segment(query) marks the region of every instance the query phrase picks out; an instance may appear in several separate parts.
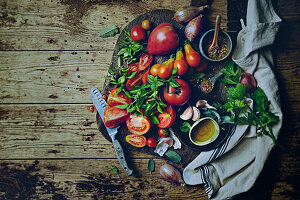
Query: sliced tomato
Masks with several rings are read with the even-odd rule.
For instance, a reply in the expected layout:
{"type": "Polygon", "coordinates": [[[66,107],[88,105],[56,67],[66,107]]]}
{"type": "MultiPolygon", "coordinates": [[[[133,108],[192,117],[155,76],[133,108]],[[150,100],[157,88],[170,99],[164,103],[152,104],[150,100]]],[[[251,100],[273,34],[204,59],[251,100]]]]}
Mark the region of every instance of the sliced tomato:
{"type": "Polygon", "coordinates": [[[130,132],[134,134],[141,135],[145,134],[146,133],[150,130],[151,125],[149,117],[145,115],[138,115],[140,116],[131,113],[127,119],[126,120],[126,124],[130,132]]]}
{"type": "Polygon", "coordinates": [[[140,56],[139,66],[139,70],[141,71],[145,69],[150,65],[153,60],[153,56],[145,52],[140,56]]]}
{"type": "Polygon", "coordinates": [[[140,85],[141,81],[142,82],[143,75],[142,73],[138,73],[132,78],[127,80],[126,83],[126,88],[129,90],[133,89],[135,85],[140,85]]]}
{"type": "Polygon", "coordinates": [[[122,123],[128,118],[129,114],[125,109],[121,109],[116,107],[112,107],[108,106],[104,112],[104,121],[105,125],[109,128],[113,128],[118,126],[122,123]]]}
{"type": "Polygon", "coordinates": [[[160,128],[167,128],[171,126],[172,126],[175,121],[176,117],[176,112],[174,108],[170,105],[168,105],[163,111],[163,113],[159,113],[157,117],[158,117],[159,123],[157,126],[160,128]]]}
{"type": "Polygon", "coordinates": [[[142,80],[143,84],[148,84],[147,76],[150,72],[150,69],[152,68],[148,68],[144,74],[143,73],[143,77],[142,80]]]}
{"type": "Polygon", "coordinates": [[[133,63],[131,63],[128,67],[128,71],[126,72],[130,73],[134,71],[137,71],[138,74],[140,70],[139,69],[139,63],[137,62],[133,63]]]}
{"type": "Polygon", "coordinates": [[[133,146],[136,147],[144,147],[146,144],[146,137],[145,137],[141,135],[130,134],[132,135],[127,135],[125,139],[126,141],[127,142],[133,146]]]}
{"type": "Polygon", "coordinates": [[[126,96],[121,92],[120,91],[117,95],[117,88],[114,88],[110,93],[108,97],[107,104],[110,106],[115,106],[125,104],[130,104],[132,102],[130,98],[126,96]]]}

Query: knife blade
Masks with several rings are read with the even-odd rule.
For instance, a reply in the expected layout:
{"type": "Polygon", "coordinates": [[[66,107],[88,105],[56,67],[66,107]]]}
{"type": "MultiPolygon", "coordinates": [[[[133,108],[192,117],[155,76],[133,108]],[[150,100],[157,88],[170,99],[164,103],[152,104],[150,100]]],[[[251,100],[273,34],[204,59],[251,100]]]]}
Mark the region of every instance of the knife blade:
{"type": "MultiPolygon", "coordinates": [[[[127,174],[127,175],[131,175],[133,172],[128,166],[126,161],[125,158],[124,152],[119,142],[115,137],[118,132],[118,129],[120,126],[113,128],[109,128],[105,126],[108,133],[112,140],[113,145],[116,152],[117,157],[122,167],[127,174]]],[[[91,98],[93,102],[93,103],[97,110],[104,124],[104,112],[106,108],[106,102],[103,98],[102,100],[102,95],[100,91],[95,87],[92,87],[91,92],[91,98]]]]}

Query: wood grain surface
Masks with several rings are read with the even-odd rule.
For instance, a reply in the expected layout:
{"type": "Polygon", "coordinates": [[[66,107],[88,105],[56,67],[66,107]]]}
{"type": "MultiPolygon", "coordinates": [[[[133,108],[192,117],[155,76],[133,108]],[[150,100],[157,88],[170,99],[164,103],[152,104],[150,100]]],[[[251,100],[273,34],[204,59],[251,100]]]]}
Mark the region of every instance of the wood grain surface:
{"type": "MultiPolygon", "coordinates": [[[[0,5],[0,177],[0,199],[208,199],[203,186],[182,186],[169,183],[163,180],[159,174],[159,167],[167,161],[141,152],[129,152],[130,162],[139,174],[129,177],[121,170],[112,145],[99,133],[96,121],[96,112],[90,112],[91,101],[89,93],[92,86],[102,88],[119,34],[110,38],[100,38],[97,33],[103,28],[115,24],[122,30],[128,23],[141,14],[157,9],[166,9],[175,10],[184,5],[189,5],[190,1],[185,0],[176,2],[169,0],[159,1],[137,0],[76,0],[1,0],[0,5]],[[152,175],[147,170],[148,158],[154,158],[156,167],[152,175]],[[120,168],[119,175],[111,173],[111,164],[120,168]]],[[[300,41],[300,6],[297,0],[275,0],[273,3],[283,22],[273,49],[276,65],[274,69],[279,85],[284,115],[284,122],[278,141],[286,147],[284,151],[276,148],[272,151],[261,174],[253,187],[249,191],[234,198],[239,200],[274,199],[299,199],[299,164],[300,123],[299,119],[300,103],[299,89],[300,41]]],[[[235,36],[241,28],[239,19],[246,16],[246,0],[209,0],[211,8],[207,15],[208,21],[213,22],[217,14],[222,15],[222,28],[235,36]]],[[[201,1],[192,1],[193,4],[201,4],[201,1]]]]}

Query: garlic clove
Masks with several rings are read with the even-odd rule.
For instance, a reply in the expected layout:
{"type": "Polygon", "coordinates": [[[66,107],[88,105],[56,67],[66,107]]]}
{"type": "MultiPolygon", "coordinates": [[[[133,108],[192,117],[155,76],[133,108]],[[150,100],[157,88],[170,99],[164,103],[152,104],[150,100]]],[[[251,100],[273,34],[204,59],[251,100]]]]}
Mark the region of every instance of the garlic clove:
{"type": "Polygon", "coordinates": [[[196,102],[196,106],[197,108],[200,107],[205,107],[209,109],[213,109],[217,110],[217,109],[209,104],[208,104],[206,100],[199,100],[196,102]]]}
{"type": "Polygon", "coordinates": [[[190,106],[187,108],[186,109],[183,113],[184,114],[180,115],[180,118],[183,120],[188,120],[192,118],[193,114],[193,110],[191,106],[190,106]]]}
{"type": "Polygon", "coordinates": [[[193,115],[192,120],[195,121],[199,120],[201,115],[200,110],[194,106],[192,107],[193,111],[193,115]]]}

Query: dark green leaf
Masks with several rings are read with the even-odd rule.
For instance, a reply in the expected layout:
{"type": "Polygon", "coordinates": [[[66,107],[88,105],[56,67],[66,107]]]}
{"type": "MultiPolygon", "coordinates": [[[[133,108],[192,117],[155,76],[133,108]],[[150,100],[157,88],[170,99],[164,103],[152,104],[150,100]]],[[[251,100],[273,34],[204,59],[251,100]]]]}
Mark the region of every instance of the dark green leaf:
{"type": "Polygon", "coordinates": [[[159,120],[155,115],[151,115],[150,117],[150,121],[154,124],[159,124],[159,120]]]}
{"type": "Polygon", "coordinates": [[[156,81],[155,80],[154,76],[153,76],[149,74],[147,74],[147,78],[148,84],[152,84],[156,81]]]}
{"type": "Polygon", "coordinates": [[[170,160],[176,163],[180,163],[181,161],[181,156],[177,153],[175,151],[169,150],[164,154],[168,157],[169,157],[170,160]]]}
{"type": "Polygon", "coordinates": [[[118,87],[116,93],[117,94],[121,92],[122,91],[122,87],[118,87]]]}
{"type": "Polygon", "coordinates": [[[246,117],[238,117],[235,119],[235,123],[239,125],[245,125],[252,124],[252,121],[248,120],[248,118],[246,117]]]}
{"type": "Polygon", "coordinates": [[[185,133],[188,133],[190,131],[191,125],[187,122],[183,122],[180,127],[180,130],[185,133]]]}
{"type": "Polygon", "coordinates": [[[101,30],[99,34],[99,36],[104,38],[108,37],[112,37],[116,35],[119,31],[118,27],[116,25],[112,25],[114,26],[107,27],[101,30]]]}
{"type": "Polygon", "coordinates": [[[115,165],[111,165],[111,170],[113,174],[118,174],[118,169],[115,165]]]}
{"type": "Polygon", "coordinates": [[[130,113],[135,111],[136,110],[136,106],[131,106],[133,107],[127,107],[127,112],[130,113]]]}
{"type": "Polygon", "coordinates": [[[121,57],[118,57],[118,67],[120,68],[122,65],[122,61],[121,57]]]}
{"type": "Polygon", "coordinates": [[[151,174],[153,173],[151,172],[153,172],[155,168],[155,164],[153,159],[151,157],[148,162],[148,169],[151,174]]]}
{"type": "Polygon", "coordinates": [[[206,74],[199,72],[197,72],[193,74],[193,77],[197,79],[199,79],[204,78],[202,77],[206,74]]]}
{"type": "Polygon", "coordinates": [[[255,109],[259,112],[263,112],[267,110],[268,100],[266,95],[263,90],[259,87],[254,91],[253,95],[254,105],[255,109]]]}
{"type": "Polygon", "coordinates": [[[170,82],[171,87],[177,88],[175,87],[180,87],[180,86],[173,78],[170,82]]]}
{"type": "Polygon", "coordinates": [[[229,78],[224,78],[220,80],[223,84],[236,84],[238,83],[229,78]]]}

